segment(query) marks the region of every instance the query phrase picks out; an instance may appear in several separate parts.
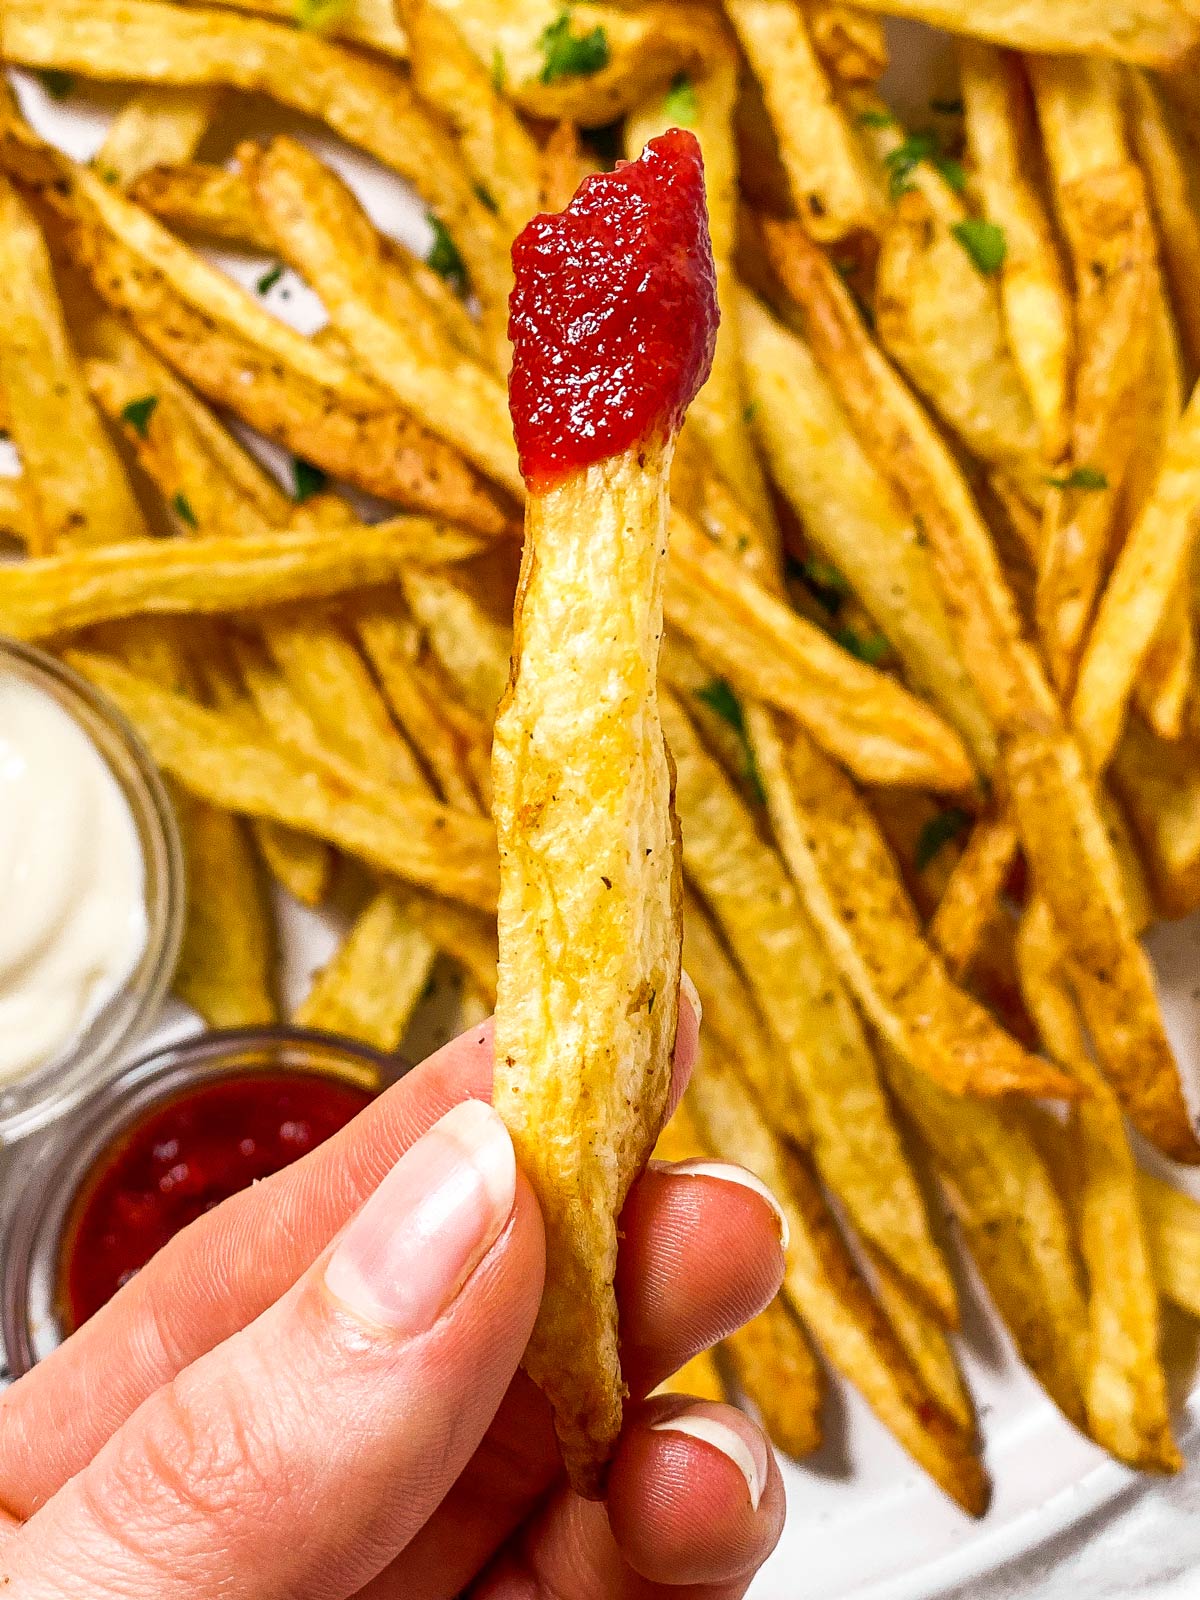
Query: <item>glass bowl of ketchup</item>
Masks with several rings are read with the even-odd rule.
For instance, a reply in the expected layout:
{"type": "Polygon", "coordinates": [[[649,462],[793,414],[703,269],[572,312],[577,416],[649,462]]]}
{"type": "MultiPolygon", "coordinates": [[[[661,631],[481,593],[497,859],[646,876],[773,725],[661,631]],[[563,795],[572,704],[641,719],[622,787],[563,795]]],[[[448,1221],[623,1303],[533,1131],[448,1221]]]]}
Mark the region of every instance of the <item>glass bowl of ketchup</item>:
{"type": "Polygon", "coordinates": [[[13,1379],[31,1368],[101,1307],[175,1234],[226,1198],[299,1159],[339,1130],[406,1069],[403,1062],[331,1035],[282,1028],[210,1032],[160,1047],[132,1064],[88,1098],[74,1113],[9,1153],[3,1182],[8,1198],[0,1266],[0,1324],[8,1373],[13,1379]]]}

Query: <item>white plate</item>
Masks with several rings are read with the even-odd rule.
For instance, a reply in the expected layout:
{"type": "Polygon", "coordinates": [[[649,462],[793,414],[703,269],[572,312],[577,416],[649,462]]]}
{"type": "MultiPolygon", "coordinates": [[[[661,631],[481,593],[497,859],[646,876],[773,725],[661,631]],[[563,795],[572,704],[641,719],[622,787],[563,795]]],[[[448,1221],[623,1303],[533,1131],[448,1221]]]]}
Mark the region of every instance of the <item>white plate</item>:
{"type": "MultiPolygon", "coordinates": [[[[820,1453],[802,1466],[784,1465],[790,1511],[783,1539],[751,1592],[759,1600],[925,1600],[993,1570],[1069,1529],[1084,1517],[1136,1490],[1137,1477],[1113,1463],[1065,1422],[1022,1367],[975,1285],[966,1298],[967,1325],[959,1349],[979,1409],[987,1464],[995,1489],[991,1510],[979,1524],[966,1518],[918,1471],[854,1393],[834,1384],[826,1410],[827,1442],[820,1453]]],[[[241,131],[289,126],[333,162],[358,191],[378,225],[417,249],[429,243],[429,231],[410,192],[389,173],[315,129],[256,101],[242,130],[225,130],[229,148],[241,131]]],[[[1159,929],[1150,937],[1170,1032],[1184,1063],[1199,1068],[1200,918],[1159,929]]],[[[929,97],[948,92],[954,75],[945,40],[915,25],[892,27],[893,63],[885,89],[898,108],[917,118],[927,115],[929,97]]],[[[94,153],[118,95],[55,104],[28,77],[16,75],[25,111],[43,133],[82,160],[94,153]]],[[[308,913],[288,902],[281,907],[286,947],[285,991],[296,1000],[336,943],[337,919],[308,913]]],[[[1195,1342],[1182,1336],[1172,1362],[1172,1379],[1180,1398],[1179,1431],[1188,1436],[1200,1423],[1195,1342]]],[[[268,298],[271,308],[310,332],[323,320],[319,303],[288,274],[268,298]]],[[[224,252],[215,258],[249,288],[263,272],[262,260],[224,252]]],[[[176,1003],[164,1018],[154,1040],[196,1028],[196,1019],[176,1003]]],[[[438,1008],[408,1043],[414,1055],[433,1044],[438,1008]]]]}

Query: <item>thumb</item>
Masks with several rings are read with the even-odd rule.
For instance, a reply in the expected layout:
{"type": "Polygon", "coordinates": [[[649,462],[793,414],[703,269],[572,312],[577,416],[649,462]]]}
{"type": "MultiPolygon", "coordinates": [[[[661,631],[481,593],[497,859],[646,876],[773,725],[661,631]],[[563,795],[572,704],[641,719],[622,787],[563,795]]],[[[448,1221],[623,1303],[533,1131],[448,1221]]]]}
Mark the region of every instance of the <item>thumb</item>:
{"type": "Polygon", "coordinates": [[[470,1100],[454,1108],[405,1154],[323,1257],[276,1305],[148,1398],[91,1462],[39,1511],[0,1553],[0,1578],[36,1600],[87,1594],[94,1600],[170,1591],[170,1575],[185,1575],[189,1600],[331,1600],[351,1594],[394,1558],[431,1514],[474,1453],[513,1377],[534,1323],[542,1286],[545,1244],[536,1201],[518,1173],[508,1133],[489,1105],[470,1100]]]}

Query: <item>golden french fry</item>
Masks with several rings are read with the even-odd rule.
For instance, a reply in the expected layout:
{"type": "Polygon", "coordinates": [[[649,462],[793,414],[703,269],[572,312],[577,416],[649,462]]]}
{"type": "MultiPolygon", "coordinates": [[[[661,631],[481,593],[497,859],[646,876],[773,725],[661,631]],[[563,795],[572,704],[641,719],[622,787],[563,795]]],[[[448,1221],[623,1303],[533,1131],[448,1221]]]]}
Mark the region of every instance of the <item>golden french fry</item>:
{"type": "Polygon", "coordinates": [[[486,911],[495,907],[497,887],[494,832],[486,820],[454,811],[416,791],[382,787],[365,780],[353,789],[299,763],[280,750],[250,737],[238,721],[158,688],[105,657],[72,650],[67,659],[121,707],[140,732],[155,760],[193,793],[227,809],[275,821],[325,839],[379,870],[486,911]]]}
{"type": "Polygon", "coordinates": [[[744,1165],[764,1182],[784,1208],[789,1227],[784,1293],[832,1366],[857,1387],[882,1422],[942,1489],[973,1515],[983,1514],[990,1493],[975,1451],[974,1440],[946,1414],[911,1363],[888,1320],[858,1272],[817,1185],[802,1159],[787,1152],[739,1081],[722,1062],[707,1058],[695,1075],[687,1097],[705,1139],[722,1158],[744,1165]]]}
{"type": "Polygon", "coordinates": [[[1169,600],[1161,624],[1148,649],[1133,692],[1133,703],[1156,732],[1168,742],[1183,737],[1194,684],[1197,652],[1191,601],[1191,585],[1187,581],[1179,583],[1169,600]]]}
{"type": "MultiPolygon", "coordinates": [[[[325,8],[320,21],[319,32],[365,46],[383,55],[405,61],[408,55],[408,41],[396,18],[391,0],[343,0],[338,5],[325,8]]],[[[296,0],[224,0],[233,9],[295,22],[297,18],[296,0]]],[[[187,5],[201,5],[206,0],[181,0],[187,5]]]]}
{"type": "Polygon", "coordinates": [[[865,10],[913,18],[937,27],[1021,49],[1045,52],[1074,52],[1117,57],[1163,67],[1181,60],[1200,39],[1200,25],[1185,9],[1169,0],[856,0],[865,10]]]}
{"type": "Polygon", "coordinates": [[[724,1340],[720,1348],[732,1368],[739,1387],[754,1406],[770,1439],[776,1448],[793,1460],[800,1460],[818,1450],[822,1441],[821,1408],[823,1396],[823,1377],[803,1325],[782,1296],[724,1340]]]}
{"type": "Polygon", "coordinates": [[[498,962],[495,920],[447,900],[426,894],[411,896],[408,909],[411,920],[426,932],[440,951],[463,968],[479,1001],[483,1006],[485,1018],[494,1010],[497,994],[498,962]]]}
{"type": "Polygon", "coordinates": [[[0,375],[10,414],[10,429],[23,465],[22,494],[26,510],[25,533],[30,553],[47,555],[52,549],[99,545],[145,532],[143,520],[119,459],[94,408],[66,328],[46,245],[36,220],[15,189],[0,182],[0,375]]]}
{"type": "Polygon", "coordinates": [[[988,1103],[949,1095],[924,1075],[913,1072],[885,1050],[882,1059],[892,1091],[926,1147],[991,1298],[1013,1336],[1022,1358],[1064,1414],[1079,1426],[1084,1418],[1083,1385],[1086,1366],[1085,1310],[1063,1205],[1039,1152],[1019,1120],[988,1103]]]}
{"type": "Polygon", "coordinates": [[[360,1040],[387,1054],[397,1050],[431,974],[437,950],[428,936],[409,919],[406,894],[386,886],[373,894],[355,920],[351,930],[329,964],[316,975],[311,989],[294,1018],[299,1025],[360,1040]]]}
{"type": "Polygon", "coordinates": [[[823,937],[841,977],[871,1023],[903,1060],[952,1092],[989,1096],[1013,1092],[1035,1095],[1073,1094],[1076,1088],[1068,1075],[1024,1051],[966,992],[952,984],[936,952],[925,941],[896,866],[873,818],[846,778],[797,730],[790,735],[767,713],[752,710],[748,721],[763,778],[776,839],[810,916],[823,937]]]}
{"type": "Polygon", "coordinates": [[[961,790],[971,783],[971,767],[961,743],[951,728],[893,679],[856,658],[758,584],[735,559],[724,554],[677,510],[672,517],[672,555],[666,595],[667,619],[693,642],[698,652],[739,690],[792,716],[863,781],[961,790]]]}
{"type": "Polygon", "coordinates": [[[1081,1251],[1087,1268],[1090,1347],[1085,1398],[1089,1431],[1110,1454],[1140,1470],[1177,1471],[1183,1463],[1171,1433],[1166,1378],[1160,1361],[1158,1300],[1139,1203],[1136,1164],[1127,1140],[1119,1104],[1091,1063],[1074,1003],[1062,985],[1061,947],[1046,903],[1037,901],[1025,912],[1017,946],[1024,995],[1049,1053],[1077,1076],[1088,1092],[1072,1110],[1071,1178],[1081,1251]]]}
{"type": "Polygon", "coordinates": [[[793,209],[813,237],[826,242],[841,239],[858,230],[876,231],[882,218],[884,197],[866,152],[833,93],[810,36],[804,11],[789,0],[725,0],[725,9],[756,76],[777,137],[793,209]]]}
{"type": "Polygon", "coordinates": [[[548,1283],[526,1364],[551,1401],[565,1462],[578,1489],[595,1496],[620,1427],[622,1396],[613,1283],[619,1209],[663,1122],[677,1014],[682,925],[678,833],[655,687],[666,551],[670,446],[651,442],[579,471],[528,501],[526,554],[516,603],[512,680],[495,722],[494,806],[501,853],[500,962],[494,1099],[541,1201],[548,1234],[548,1283]]]}
{"type": "Polygon", "coordinates": [[[1129,814],[1153,887],[1155,902],[1167,917],[1182,918],[1200,907],[1200,750],[1193,735],[1171,743],[1158,738],[1137,715],[1130,717],[1113,759],[1111,773],[1114,786],[1129,814]]]}
{"type": "Polygon", "coordinates": [[[188,916],[173,985],[176,994],[214,1027],[246,1027],[267,1025],[278,1020],[275,984],[276,937],[261,871],[244,820],[189,796],[177,794],[175,800],[180,812],[188,881],[188,916]]]}
{"type": "Polygon", "coordinates": [[[946,1331],[931,1318],[927,1310],[914,1296],[909,1286],[886,1261],[873,1254],[871,1262],[875,1293],[909,1359],[946,1414],[969,1436],[975,1432],[977,1425],[974,1405],[946,1331]]]}
{"type": "Polygon", "coordinates": [[[840,0],[810,0],[806,7],[809,30],[817,51],[830,74],[841,82],[858,85],[876,83],[888,68],[889,54],[886,36],[880,19],[840,0]]]}
{"type": "Polygon", "coordinates": [[[1193,265],[1200,256],[1200,173],[1162,88],[1147,73],[1131,68],[1126,78],[1132,142],[1148,185],[1166,274],[1192,373],[1200,367],[1200,288],[1193,265]]]}
{"type": "Polygon", "coordinates": [[[494,219],[471,191],[448,136],[423,112],[408,81],[395,69],[307,32],[216,9],[166,4],[159,0],[58,0],[49,8],[39,0],[12,0],[0,21],[0,54],[15,64],[80,73],[101,80],[189,87],[222,84],[245,91],[264,93],[304,115],[314,116],[411,182],[436,212],[465,261],[469,275],[484,285],[506,248],[494,219]]]}
{"type": "Polygon", "coordinates": [[[410,562],[466,559],[479,547],[471,537],[419,517],[363,527],[351,541],[328,534],[282,533],[233,539],[214,537],[111,545],[80,553],[54,556],[0,568],[0,629],[20,639],[48,638],[116,618],[142,614],[212,613],[328,596],[395,580],[410,562]]]}
{"type": "Polygon", "coordinates": [[[929,1231],[923,1203],[889,1113],[866,1036],[820,937],[810,924],[780,857],[763,841],[750,814],[715,761],[702,748],[693,727],[673,696],[663,698],[663,718],[677,770],[677,801],[683,829],[685,870],[711,909],[735,955],[783,1057],[768,1107],[773,1123],[790,1139],[810,1141],[823,1179],[841,1199],[856,1229],[888,1255],[948,1324],[956,1319],[956,1299],[948,1270],[929,1231]]]}
{"type": "Polygon", "coordinates": [[[726,1392],[714,1350],[700,1352],[654,1390],[655,1394],[673,1393],[687,1395],[698,1399],[724,1403],[726,1392]]]}
{"type": "Polygon", "coordinates": [[[148,86],[133,94],[113,120],[93,164],[103,179],[127,189],[151,167],[190,161],[215,117],[220,101],[221,89],[204,85],[184,88],[148,86]]]}
{"type": "MultiPolygon", "coordinates": [[[[955,647],[934,573],[916,521],[906,515],[858,444],[849,422],[804,342],[787,330],[752,296],[744,292],[738,303],[743,359],[754,410],[754,425],[776,480],[803,522],[806,535],[835,570],[830,579],[835,585],[845,578],[903,662],[910,683],[933,701],[964,737],[983,772],[991,770],[996,758],[995,738],[955,647]]],[[[838,591],[825,584],[834,604],[840,606],[838,591]]]]}
{"type": "Polygon", "coordinates": [[[178,164],[157,164],[143,169],[129,185],[131,197],[140,205],[177,230],[194,233],[267,254],[275,253],[275,234],[264,219],[243,173],[218,166],[186,161],[178,164]]]}
{"type": "Polygon", "coordinates": [[[488,614],[464,585],[446,580],[447,574],[413,569],[402,579],[405,601],[427,638],[433,652],[468,707],[478,715],[491,721],[507,684],[512,652],[512,630],[488,614]]]}
{"type": "Polygon", "coordinates": [[[1131,529],[1105,589],[1087,643],[1071,707],[1072,720],[1092,768],[1101,772],[1114,752],[1137,676],[1165,615],[1177,585],[1186,578],[1190,556],[1200,519],[1200,391],[1196,392],[1172,435],[1153,490],[1131,529]]]}
{"type": "Polygon", "coordinates": [[[296,141],[280,136],[254,165],[250,182],[281,248],[321,296],[333,321],[363,366],[411,412],[518,499],[523,492],[503,385],[496,377],[449,346],[436,361],[391,313],[378,234],[354,196],[336,175],[296,141]]]}
{"type": "Polygon", "coordinates": [[[1031,734],[1013,742],[1006,762],[1020,833],[1027,850],[1036,888],[1050,904],[1068,952],[1068,970],[1105,1073],[1131,1120],[1143,1135],[1177,1160],[1200,1162],[1200,1148],[1181,1090],[1175,1061],[1162,1023],[1149,962],[1134,936],[1116,857],[1093,799],[1078,747],[1065,736],[1031,734]]]}
{"type": "Polygon", "coordinates": [[[1137,1176],[1149,1248],[1158,1284],[1165,1297],[1194,1316],[1200,1317],[1200,1204],[1157,1176],[1140,1169],[1137,1176]]]}
{"type": "Polygon", "coordinates": [[[999,906],[1001,896],[1018,854],[1019,844],[1016,828],[1007,813],[983,818],[972,828],[963,852],[953,868],[928,929],[929,942],[939,951],[951,975],[960,982],[966,975],[999,906]]]}

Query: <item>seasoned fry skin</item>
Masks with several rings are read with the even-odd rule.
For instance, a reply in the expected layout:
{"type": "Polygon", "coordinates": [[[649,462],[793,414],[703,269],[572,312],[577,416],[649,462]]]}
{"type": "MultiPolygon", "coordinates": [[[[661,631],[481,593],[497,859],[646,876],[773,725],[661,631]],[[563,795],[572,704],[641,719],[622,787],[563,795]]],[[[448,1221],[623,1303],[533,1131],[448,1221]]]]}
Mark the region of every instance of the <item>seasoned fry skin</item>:
{"type": "Polygon", "coordinates": [[[494,810],[501,852],[500,969],[496,1031],[495,1103],[511,1130],[520,1162],[543,1202],[550,1265],[546,1297],[527,1359],[529,1372],[551,1397],[567,1466],[586,1493],[599,1489],[597,1450],[608,1452],[620,1428],[622,1400],[613,1281],[620,1207],[658,1132],[670,1078],[682,936],[681,874],[670,770],[657,709],[655,685],[662,612],[668,450],[658,445],[642,467],[626,456],[601,463],[528,506],[526,554],[516,606],[513,678],[496,723],[493,763],[494,810]]]}

